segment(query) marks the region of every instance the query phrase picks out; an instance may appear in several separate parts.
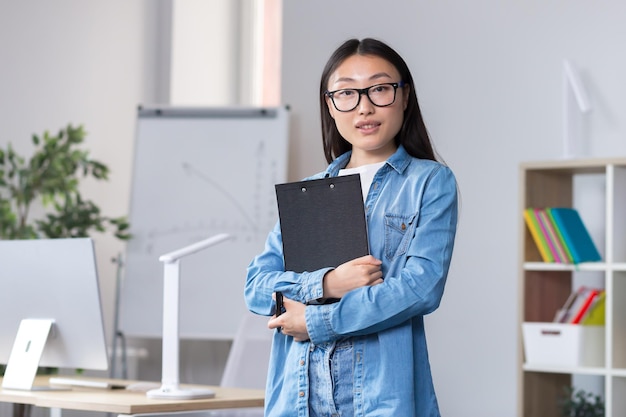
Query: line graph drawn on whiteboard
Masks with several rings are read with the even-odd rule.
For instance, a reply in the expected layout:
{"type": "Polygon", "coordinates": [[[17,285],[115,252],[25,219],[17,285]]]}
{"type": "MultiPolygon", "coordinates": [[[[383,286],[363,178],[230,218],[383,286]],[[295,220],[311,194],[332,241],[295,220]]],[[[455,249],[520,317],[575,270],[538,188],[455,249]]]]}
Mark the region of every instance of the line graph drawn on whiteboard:
{"type": "Polygon", "coordinates": [[[159,317],[162,300],[160,255],[219,233],[228,233],[232,239],[200,255],[189,257],[181,267],[181,298],[180,331],[182,337],[218,338],[229,337],[236,329],[240,313],[244,314],[243,288],[247,266],[254,256],[262,251],[266,235],[275,225],[278,219],[274,185],[286,180],[287,130],[286,109],[277,108],[272,112],[234,109],[230,112],[207,109],[202,115],[183,110],[173,114],[161,113],[138,118],[130,216],[132,239],[128,242],[125,278],[121,298],[121,328],[128,335],[151,337],[160,335],[162,321],[159,317]],[[223,318],[223,311],[232,312],[233,319],[223,318]],[[220,315],[220,323],[206,318],[220,315]]]}
{"type": "MultiPolygon", "coordinates": [[[[170,240],[175,236],[192,235],[187,239],[193,242],[197,235],[208,236],[226,231],[233,236],[235,241],[252,242],[265,237],[277,219],[277,211],[272,195],[265,195],[278,177],[276,160],[266,164],[265,144],[261,141],[254,153],[257,157],[253,175],[254,181],[233,187],[232,180],[226,181],[217,174],[212,175],[205,169],[187,160],[180,162],[179,173],[187,185],[175,192],[177,200],[168,202],[172,207],[177,206],[178,213],[184,209],[186,214],[194,216],[180,219],[175,216],[169,216],[169,212],[163,214],[163,222],[148,224],[145,231],[146,244],[145,249],[148,254],[159,256],[154,251],[155,242],[161,239],[170,240]],[[168,220],[175,223],[165,226],[168,220]],[[197,205],[197,212],[190,206],[197,205]],[[265,164],[269,167],[269,171],[265,172],[265,164]],[[198,197],[203,195],[207,198],[198,197]]],[[[172,168],[168,175],[174,175],[176,167],[172,168]]],[[[139,223],[137,229],[142,228],[141,219],[136,219],[139,223]]]]}

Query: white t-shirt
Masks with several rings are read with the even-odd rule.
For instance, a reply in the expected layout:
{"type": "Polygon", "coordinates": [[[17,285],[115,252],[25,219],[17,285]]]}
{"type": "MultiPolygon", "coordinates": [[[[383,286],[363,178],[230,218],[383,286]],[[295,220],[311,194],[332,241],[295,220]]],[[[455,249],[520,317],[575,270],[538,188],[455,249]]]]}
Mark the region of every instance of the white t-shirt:
{"type": "Polygon", "coordinates": [[[355,168],[341,169],[338,175],[341,176],[353,174],[360,174],[361,184],[363,196],[364,203],[367,197],[373,178],[378,170],[384,165],[386,161],[376,163],[360,166],[355,168]]]}

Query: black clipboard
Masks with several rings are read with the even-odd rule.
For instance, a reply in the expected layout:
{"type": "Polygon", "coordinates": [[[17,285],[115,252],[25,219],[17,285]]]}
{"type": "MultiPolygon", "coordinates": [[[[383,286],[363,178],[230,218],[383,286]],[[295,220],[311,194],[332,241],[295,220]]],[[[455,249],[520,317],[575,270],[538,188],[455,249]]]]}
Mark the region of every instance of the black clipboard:
{"type": "Polygon", "coordinates": [[[283,244],[285,270],[297,272],[312,271],[327,267],[336,267],[347,261],[369,254],[366,220],[359,173],[350,175],[275,185],[283,244]]]}

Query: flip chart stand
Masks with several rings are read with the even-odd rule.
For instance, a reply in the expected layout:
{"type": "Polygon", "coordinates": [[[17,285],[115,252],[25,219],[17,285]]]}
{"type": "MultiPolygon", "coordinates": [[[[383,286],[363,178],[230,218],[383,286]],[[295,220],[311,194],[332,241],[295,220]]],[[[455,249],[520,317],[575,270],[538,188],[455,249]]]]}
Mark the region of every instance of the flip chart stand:
{"type": "Polygon", "coordinates": [[[215,396],[215,391],[204,389],[184,389],[179,386],[179,282],[179,265],[180,259],[191,254],[222,242],[230,238],[229,234],[219,234],[212,237],[172,252],[160,256],[159,260],[164,263],[163,325],[162,346],[162,383],[161,387],[147,392],[147,397],[157,399],[188,399],[211,398],[215,396]]]}

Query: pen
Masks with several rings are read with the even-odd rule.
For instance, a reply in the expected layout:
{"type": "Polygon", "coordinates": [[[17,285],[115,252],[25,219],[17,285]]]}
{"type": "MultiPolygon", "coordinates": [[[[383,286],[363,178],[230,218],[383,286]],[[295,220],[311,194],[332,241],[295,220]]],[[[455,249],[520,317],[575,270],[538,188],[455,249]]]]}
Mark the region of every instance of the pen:
{"type": "Polygon", "coordinates": [[[277,318],[279,316],[284,312],[283,297],[283,296],[281,292],[276,292],[276,310],[275,314],[277,318]]]}
{"type": "MultiPolygon", "coordinates": [[[[276,307],[275,316],[277,317],[281,315],[284,311],[283,298],[283,294],[280,292],[276,292],[276,307]]],[[[280,334],[282,328],[278,327],[277,330],[280,334]]]]}

